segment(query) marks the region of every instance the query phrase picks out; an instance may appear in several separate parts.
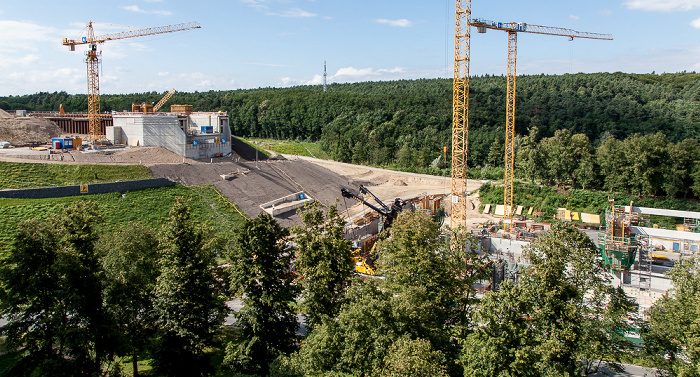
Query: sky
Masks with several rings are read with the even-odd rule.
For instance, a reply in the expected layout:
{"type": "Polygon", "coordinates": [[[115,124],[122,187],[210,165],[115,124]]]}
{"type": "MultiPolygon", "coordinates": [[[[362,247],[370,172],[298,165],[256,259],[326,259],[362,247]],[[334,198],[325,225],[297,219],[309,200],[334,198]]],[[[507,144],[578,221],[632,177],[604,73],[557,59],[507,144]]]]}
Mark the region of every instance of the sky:
{"type": "MultiPolygon", "coordinates": [[[[202,25],[199,29],[110,41],[101,44],[100,93],[105,94],[163,92],[173,89],[183,92],[243,89],[323,84],[324,60],[327,65],[327,83],[335,83],[452,77],[454,42],[454,0],[228,0],[224,1],[144,0],[97,1],[67,0],[0,1],[0,96],[62,91],[72,94],[87,93],[85,45],[77,46],[73,52],[61,44],[62,38],[77,39],[85,35],[87,22],[94,21],[95,35],[195,21],[202,25]]],[[[557,0],[520,1],[508,0],[472,0],[472,17],[505,22],[519,22],[613,35],[614,41],[579,39],[572,41],[565,37],[518,33],[517,74],[551,74],[608,72],[649,73],[700,71],[700,0],[595,0],[579,1],[557,0]]],[[[472,29],[470,75],[500,75],[506,72],[507,34],[495,29],[481,35],[472,29]]]]}

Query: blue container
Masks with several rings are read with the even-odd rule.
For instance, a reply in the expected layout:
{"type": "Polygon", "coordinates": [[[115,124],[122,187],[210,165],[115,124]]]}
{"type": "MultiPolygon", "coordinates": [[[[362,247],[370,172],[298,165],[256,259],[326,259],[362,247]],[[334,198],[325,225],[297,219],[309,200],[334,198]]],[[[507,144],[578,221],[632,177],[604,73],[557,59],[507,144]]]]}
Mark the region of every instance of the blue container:
{"type": "Polygon", "coordinates": [[[63,149],[63,145],[64,139],[62,138],[52,138],[52,147],[55,149],[63,149]]]}
{"type": "Polygon", "coordinates": [[[65,138],[63,141],[63,147],[66,149],[72,149],[73,147],[73,139],[69,138],[65,138]]]}
{"type": "Polygon", "coordinates": [[[213,126],[202,126],[201,129],[201,133],[213,133],[213,126]]]}

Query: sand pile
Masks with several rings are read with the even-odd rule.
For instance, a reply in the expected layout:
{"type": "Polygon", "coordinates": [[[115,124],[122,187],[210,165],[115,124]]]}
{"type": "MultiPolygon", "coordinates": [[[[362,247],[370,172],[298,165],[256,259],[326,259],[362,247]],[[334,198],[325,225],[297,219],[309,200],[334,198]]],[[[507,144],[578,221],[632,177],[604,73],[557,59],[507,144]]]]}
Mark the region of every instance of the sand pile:
{"type": "Polygon", "coordinates": [[[3,111],[0,114],[0,140],[9,142],[16,146],[28,145],[32,143],[51,143],[51,138],[60,136],[62,132],[61,128],[53,122],[43,118],[19,117],[15,117],[3,111]]]}

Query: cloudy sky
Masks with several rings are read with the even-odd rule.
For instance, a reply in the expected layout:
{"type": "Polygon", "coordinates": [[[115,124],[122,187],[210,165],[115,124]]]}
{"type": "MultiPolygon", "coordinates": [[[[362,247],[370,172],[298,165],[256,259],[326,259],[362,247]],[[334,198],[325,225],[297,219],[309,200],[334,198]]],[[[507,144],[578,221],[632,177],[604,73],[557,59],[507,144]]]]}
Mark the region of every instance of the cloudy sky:
{"type": "MultiPolygon", "coordinates": [[[[445,77],[451,77],[454,39],[454,0],[352,0],[236,0],[220,1],[144,0],[62,1],[27,0],[0,2],[0,96],[49,92],[86,93],[85,46],[78,46],[73,53],[60,43],[63,38],[78,39],[85,34],[87,21],[93,21],[96,35],[126,30],[198,21],[200,29],[102,43],[101,94],[111,94],[169,90],[200,91],[320,84],[326,60],[329,83],[445,77]]],[[[700,0],[592,0],[575,2],[563,0],[516,1],[511,0],[472,0],[473,18],[561,27],[581,31],[613,34],[614,41],[587,40],[522,33],[518,37],[518,74],[556,74],[586,72],[630,72],[634,73],[700,71],[700,0]]],[[[497,30],[479,34],[472,30],[471,75],[505,74],[507,34],[497,30]]]]}

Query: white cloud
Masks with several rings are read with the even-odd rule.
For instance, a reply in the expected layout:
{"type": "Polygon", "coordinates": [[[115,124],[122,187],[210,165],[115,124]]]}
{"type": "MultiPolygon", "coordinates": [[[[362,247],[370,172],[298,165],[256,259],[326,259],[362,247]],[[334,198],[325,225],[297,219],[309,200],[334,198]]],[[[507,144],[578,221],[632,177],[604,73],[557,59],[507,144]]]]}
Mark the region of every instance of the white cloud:
{"type": "Polygon", "coordinates": [[[577,21],[581,18],[579,16],[573,15],[569,15],[569,18],[575,21],[577,21]]]}
{"type": "Polygon", "coordinates": [[[37,43],[43,43],[47,41],[52,41],[56,38],[57,30],[53,28],[31,23],[4,20],[0,20],[0,35],[7,36],[4,38],[0,38],[0,51],[11,49],[11,50],[18,49],[37,51],[37,43]]]}
{"type": "Polygon", "coordinates": [[[693,20],[690,24],[693,28],[700,29],[700,18],[693,20]]]}
{"type": "Polygon", "coordinates": [[[1,60],[0,61],[0,68],[4,68],[21,67],[31,64],[35,63],[40,60],[40,56],[36,54],[28,54],[23,56],[17,57],[7,57],[1,60]]]}
{"type": "Polygon", "coordinates": [[[391,26],[398,27],[410,27],[413,25],[412,22],[406,19],[399,19],[395,20],[385,19],[376,19],[375,22],[382,24],[387,24],[391,26]]]}
{"type": "Polygon", "coordinates": [[[129,6],[125,6],[121,8],[132,12],[138,13],[149,14],[154,14],[163,16],[167,16],[172,14],[172,12],[164,10],[147,11],[140,8],[139,6],[135,5],[131,5],[129,6]]]}
{"type": "Polygon", "coordinates": [[[318,15],[298,8],[292,8],[281,13],[269,12],[266,14],[269,15],[278,16],[290,18],[310,18],[318,15]]]}
{"type": "Polygon", "coordinates": [[[135,5],[130,5],[132,6],[125,6],[121,8],[132,12],[141,13],[147,13],[146,11],[142,10],[139,6],[135,5]]]}
{"type": "Polygon", "coordinates": [[[623,6],[633,10],[639,10],[657,12],[689,11],[700,7],[700,0],[627,0],[623,2],[623,6]]]}
{"type": "Polygon", "coordinates": [[[252,8],[259,9],[267,9],[270,7],[267,5],[268,1],[269,0],[240,0],[241,2],[242,3],[247,5],[252,8]]]}
{"type": "Polygon", "coordinates": [[[156,74],[160,77],[164,77],[169,76],[169,72],[159,72],[156,74]]]}
{"type": "Polygon", "coordinates": [[[376,74],[371,67],[369,68],[358,69],[353,67],[347,67],[343,68],[340,68],[333,77],[336,78],[344,76],[349,77],[359,77],[372,75],[376,75],[376,74]]]}
{"type": "Polygon", "coordinates": [[[606,9],[598,11],[598,15],[599,14],[603,16],[608,16],[612,15],[613,12],[612,11],[608,9],[606,9]]]}

